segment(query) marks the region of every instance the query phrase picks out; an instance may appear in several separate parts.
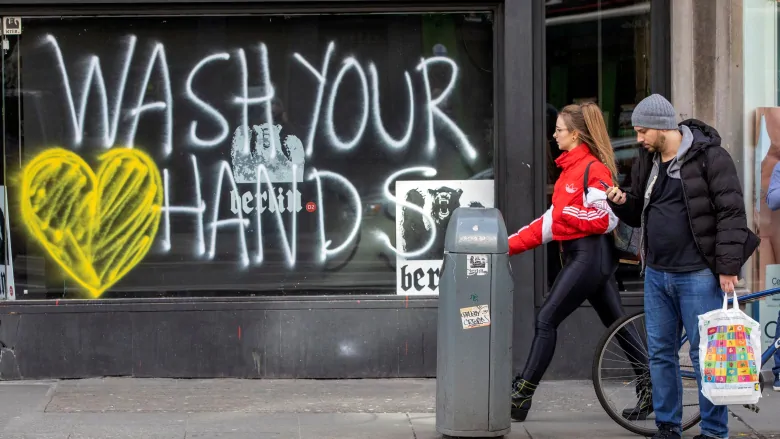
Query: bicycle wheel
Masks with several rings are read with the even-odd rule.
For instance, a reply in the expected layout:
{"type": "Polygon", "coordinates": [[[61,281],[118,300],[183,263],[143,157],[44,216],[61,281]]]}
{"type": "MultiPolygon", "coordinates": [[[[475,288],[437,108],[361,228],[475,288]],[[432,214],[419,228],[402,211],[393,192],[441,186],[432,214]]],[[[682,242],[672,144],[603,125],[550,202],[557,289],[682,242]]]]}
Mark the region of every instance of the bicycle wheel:
{"type": "MultiPolygon", "coordinates": [[[[611,325],[600,339],[593,359],[592,376],[595,391],[600,404],[610,417],[623,428],[638,435],[651,436],[657,431],[654,413],[641,414],[633,410],[642,397],[649,403],[652,390],[649,371],[647,364],[647,349],[644,311],[639,311],[623,317],[611,325]]],[[[695,373],[689,357],[689,345],[687,338],[681,347],[680,354],[681,374],[683,386],[683,413],[682,430],[688,430],[700,421],[700,414],[698,404],[698,389],[695,378],[695,373]]]]}

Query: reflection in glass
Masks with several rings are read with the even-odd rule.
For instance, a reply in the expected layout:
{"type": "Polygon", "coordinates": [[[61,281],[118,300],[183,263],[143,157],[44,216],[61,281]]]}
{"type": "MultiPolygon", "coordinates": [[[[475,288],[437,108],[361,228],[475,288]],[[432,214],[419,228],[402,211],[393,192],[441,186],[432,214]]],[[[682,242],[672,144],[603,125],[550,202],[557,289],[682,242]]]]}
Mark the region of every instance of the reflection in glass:
{"type": "MultiPolygon", "coordinates": [[[[548,0],[546,4],[547,92],[546,118],[548,149],[548,204],[552,193],[552,185],[560,173],[553,161],[561,154],[552,137],[558,110],[569,104],[590,101],[596,102],[602,109],[616,156],[620,185],[630,186],[630,173],[632,162],[639,148],[631,124],[631,113],[636,104],[649,94],[650,75],[650,0],[603,1],[599,0],[548,0]]],[[[643,287],[636,258],[623,257],[617,276],[620,291],[641,291],[643,287]]],[[[551,243],[547,245],[548,265],[548,284],[551,285],[561,267],[558,243],[551,243]]]]}

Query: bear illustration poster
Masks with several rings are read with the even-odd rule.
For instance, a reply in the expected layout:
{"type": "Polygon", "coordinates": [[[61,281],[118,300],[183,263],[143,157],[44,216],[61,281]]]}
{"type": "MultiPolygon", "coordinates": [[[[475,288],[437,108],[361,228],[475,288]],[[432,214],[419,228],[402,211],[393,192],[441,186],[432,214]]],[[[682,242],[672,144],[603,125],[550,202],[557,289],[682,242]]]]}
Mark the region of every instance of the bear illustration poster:
{"type": "Polygon", "coordinates": [[[5,186],[0,185],[0,286],[3,290],[0,293],[0,299],[16,300],[14,279],[10,235],[7,199],[7,190],[5,186]]]}
{"type": "Polygon", "coordinates": [[[439,276],[443,258],[445,233],[452,213],[457,207],[494,207],[494,180],[427,180],[423,181],[397,181],[395,186],[396,206],[396,255],[397,295],[438,295],[439,276]]]}

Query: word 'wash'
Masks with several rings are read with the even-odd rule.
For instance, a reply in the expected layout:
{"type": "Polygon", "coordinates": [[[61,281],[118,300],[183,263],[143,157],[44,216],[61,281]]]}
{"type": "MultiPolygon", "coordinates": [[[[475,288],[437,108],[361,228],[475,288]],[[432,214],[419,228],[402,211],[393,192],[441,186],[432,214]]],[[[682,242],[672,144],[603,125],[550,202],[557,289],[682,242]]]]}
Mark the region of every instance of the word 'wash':
{"type": "Polygon", "coordinates": [[[157,167],[150,157],[138,149],[114,148],[98,157],[99,163],[97,173],[77,154],[62,148],[45,150],[37,156],[22,170],[21,211],[24,223],[30,232],[61,267],[93,297],[98,297],[131,270],[144,258],[152,244],[160,222],[163,197],[161,177],[157,167]]]}

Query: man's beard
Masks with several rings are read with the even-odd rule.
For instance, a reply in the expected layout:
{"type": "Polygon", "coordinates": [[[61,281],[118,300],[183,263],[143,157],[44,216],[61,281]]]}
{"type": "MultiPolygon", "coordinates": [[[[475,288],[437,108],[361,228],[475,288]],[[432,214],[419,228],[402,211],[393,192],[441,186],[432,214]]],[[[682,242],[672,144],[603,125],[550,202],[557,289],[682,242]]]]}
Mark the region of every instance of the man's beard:
{"type": "Polygon", "coordinates": [[[648,147],[648,151],[652,153],[661,152],[664,148],[664,147],[666,140],[665,136],[661,134],[659,134],[659,136],[657,140],[652,145],[648,147]]]}

